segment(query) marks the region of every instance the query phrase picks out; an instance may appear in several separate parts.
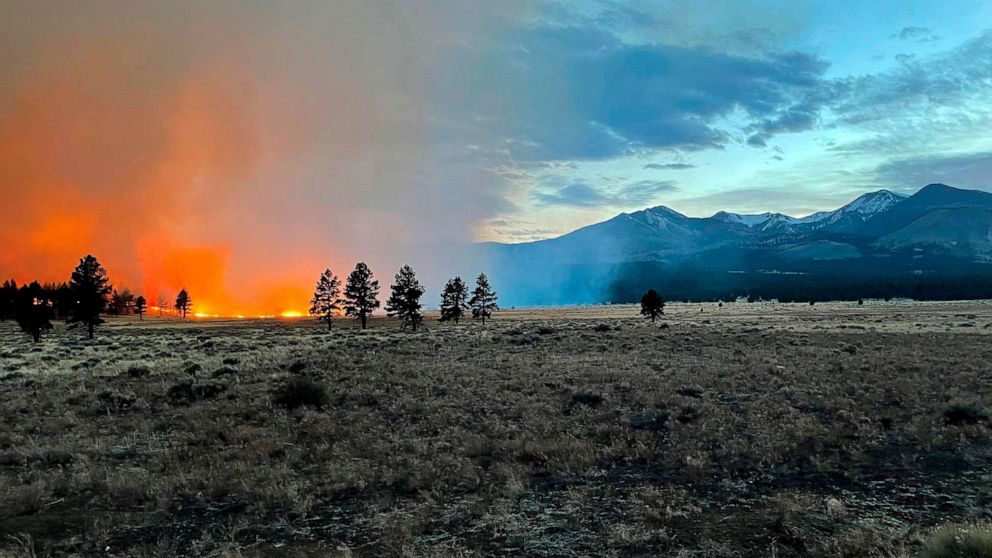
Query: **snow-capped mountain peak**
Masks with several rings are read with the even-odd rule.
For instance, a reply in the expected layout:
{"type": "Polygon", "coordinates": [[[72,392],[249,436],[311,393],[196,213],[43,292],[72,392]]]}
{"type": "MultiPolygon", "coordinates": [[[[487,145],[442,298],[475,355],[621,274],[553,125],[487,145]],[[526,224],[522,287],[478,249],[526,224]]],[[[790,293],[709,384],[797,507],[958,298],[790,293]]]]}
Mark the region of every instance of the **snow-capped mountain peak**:
{"type": "Polygon", "coordinates": [[[713,215],[711,218],[725,222],[740,224],[750,227],[764,223],[775,216],[776,214],[768,212],[757,214],[742,214],[720,211],[713,215]]]}
{"type": "Polygon", "coordinates": [[[857,216],[862,220],[866,220],[876,214],[886,210],[905,199],[907,196],[897,194],[887,190],[879,190],[879,191],[867,193],[859,197],[848,204],[835,211],[827,220],[827,222],[835,222],[846,216],[857,216]]]}

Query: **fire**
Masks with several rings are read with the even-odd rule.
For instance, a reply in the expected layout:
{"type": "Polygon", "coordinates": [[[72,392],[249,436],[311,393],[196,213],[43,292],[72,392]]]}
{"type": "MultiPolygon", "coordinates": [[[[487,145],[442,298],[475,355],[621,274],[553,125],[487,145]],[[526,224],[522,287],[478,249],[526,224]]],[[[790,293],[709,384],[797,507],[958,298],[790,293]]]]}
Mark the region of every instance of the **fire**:
{"type": "MultiPolygon", "coordinates": [[[[83,34],[59,38],[45,37],[46,47],[29,50],[52,55],[24,62],[24,72],[0,90],[0,208],[15,208],[0,219],[0,280],[64,282],[81,257],[92,252],[108,270],[113,287],[145,296],[151,313],[175,316],[174,299],[181,288],[187,289],[193,300],[193,317],[278,316],[294,318],[306,315],[286,308],[305,308],[316,276],[325,266],[346,271],[344,256],[325,243],[285,230],[281,215],[319,213],[321,208],[300,203],[308,197],[283,193],[282,184],[297,182],[294,154],[305,153],[318,136],[309,113],[291,100],[311,97],[293,86],[256,89],[253,74],[222,55],[190,65],[176,64],[163,74],[149,73],[148,60],[162,60],[158,43],[147,37],[129,37],[118,46],[112,41],[91,41],[83,34]],[[293,239],[293,252],[286,251],[288,237],[293,239]]],[[[363,95],[349,95],[343,106],[362,106],[363,95]]]]}

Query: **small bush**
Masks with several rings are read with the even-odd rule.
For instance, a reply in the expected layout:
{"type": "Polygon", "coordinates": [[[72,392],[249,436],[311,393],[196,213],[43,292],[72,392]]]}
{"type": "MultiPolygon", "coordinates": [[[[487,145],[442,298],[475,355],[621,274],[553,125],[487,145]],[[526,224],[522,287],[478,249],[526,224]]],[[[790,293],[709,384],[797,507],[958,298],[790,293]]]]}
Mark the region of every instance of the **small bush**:
{"type": "Polygon", "coordinates": [[[225,365],[232,366],[240,364],[240,360],[236,358],[230,357],[228,357],[223,359],[222,363],[225,365]]]}
{"type": "Polygon", "coordinates": [[[598,393],[593,392],[579,391],[580,392],[573,393],[565,407],[565,414],[570,414],[576,406],[581,405],[587,406],[593,408],[600,406],[605,400],[604,396],[598,393]]]}
{"type": "Polygon", "coordinates": [[[957,404],[947,407],[942,414],[946,424],[951,426],[972,425],[982,422],[988,422],[989,418],[987,414],[973,405],[966,405],[957,404]]]}
{"type": "Polygon", "coordinates": [[[597,332],[607,332],[611,331],[611,327],[608,324],[602,323],[596,325],[593,329],[597,332]]]}
{"type": "Polygon", "coordinates": [[[302,406],[310,406],[319,410],[328,405],[329,397],[324,386],[306,378],[294,378],[289,381],[276,392],[274,403],[279,406],[292,410],[302,406]]]}
{"type": "Polygon", "coordinates": [[[944,527],[936,530],[922,552],[921,558],[992,558],[992,524],[985,523],[966,526],[954,526],[944,527]]]}
{"type": "Polygon", "coordinates": [[[144,377],[150,374],[150,369],[146,366],[130,366],[127,371],[127,375],[131,378],[139,378],[144,377]]]}
{"type": "Polygon", "coordinates": [[[681,387],[675,390],[676,394],[686,397],[697,398],[701,398],[705,390],[697,386],[684,386],[686,387],[681,387]]]}
{"type": "Polygon", "coordinates": [[[289,366],[289,370],[291,373],[298,374],[304,371],[307,365],[302,361],[297,361],[289,366]]]}
{"type": "Polygon", "coordinates": [[[177,405],[188,404],[198,400],[209,399],[215,397],[227,389],[227,385],[219,381],[207,380],[199,381],[183,380],[171,387],[168,391],[167,396],[172,404],[177,405]]]}
{"type": "Polygon", "coordinates": [[[109,412],[122,412],[127,410],[133,406],[136,402],[136,397],[131,395],[112,390],[105,390],[96,395],[102,411],[109,412]]]}
{"type": "Polygon", "coordinates": [[[659,409],[652,409],[635,413],[630,416],[628,425],[633,429],[638,430],[660,431],[665,428],[669,415],[667,411],[659,409]]]}
{"type": "Polygon", "coordinates": [[[542,326],[537,329],[536,333],[540,335],[548,335],[556,333],[556,331],[554,328],[547,326],[542,326]]]}

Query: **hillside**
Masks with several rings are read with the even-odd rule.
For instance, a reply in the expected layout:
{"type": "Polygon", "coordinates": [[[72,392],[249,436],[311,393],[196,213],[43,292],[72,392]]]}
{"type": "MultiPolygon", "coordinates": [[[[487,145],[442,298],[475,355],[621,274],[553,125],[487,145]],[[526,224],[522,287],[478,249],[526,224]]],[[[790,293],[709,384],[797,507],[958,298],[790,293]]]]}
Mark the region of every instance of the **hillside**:
{"type": "Polygon", "coordinates": [[[886,190],[866,193],[839,208],[799,218],[779,213],[743,214],[720,211],[707,218],[688,217],[663,205],[620,215],[555,238],[522,244],[487,243],[479,248],[504,292],[504,304],[531,305],[627,301],[640,287],[668,284],[678,296],[688,298],[730,297],[749,294],[760,286],[770,293],[793,293],[795,285],[803,283],[802,296],[830,298],[849,291],[854,299],[862,288],[849,286],[863,284],[873,293],[904,288],[911,296],[953,298],[959,293],[988,296],[981,280],[966,289],[948,288],[948,281],[992,274],[992,194],[932,183],[909,197],[886,190]]]}

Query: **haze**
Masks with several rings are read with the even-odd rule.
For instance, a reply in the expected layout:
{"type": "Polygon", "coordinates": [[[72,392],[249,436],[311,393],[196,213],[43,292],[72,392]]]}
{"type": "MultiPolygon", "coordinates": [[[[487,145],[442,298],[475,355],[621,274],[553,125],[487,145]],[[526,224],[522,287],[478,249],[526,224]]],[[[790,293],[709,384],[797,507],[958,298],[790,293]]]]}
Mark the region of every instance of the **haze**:
{"type": "Polygon", "coordinates": [[[932,181],[987,190],[992,163],[992,8],[979,2],[775,3],[699,2],[495,2],[394,2],[5,2],[0,10],[0,208],[0,276],[63,281],[82,254],[93,253],[106,265],[116,285],[157,297],[187,287],[203,313],[270,314],[305,310],[314,281],[326,266],[345,276],[357,260],[366,260],[385,283],[404,262],[423,269],[433,299],[440,279],[466,265],[458,256],[466,243],[483,240],[514,242],[547,238],[625,211],[661,204],[698,217],[717,211],[783,211],[797,216],[835,207],[861,193],[882,188],[909,193],[932,181]]]}

